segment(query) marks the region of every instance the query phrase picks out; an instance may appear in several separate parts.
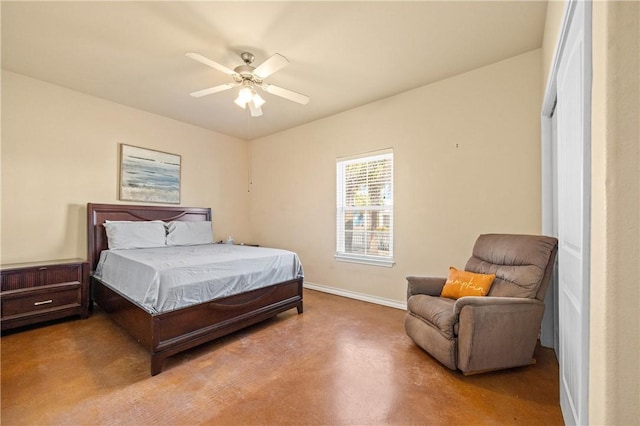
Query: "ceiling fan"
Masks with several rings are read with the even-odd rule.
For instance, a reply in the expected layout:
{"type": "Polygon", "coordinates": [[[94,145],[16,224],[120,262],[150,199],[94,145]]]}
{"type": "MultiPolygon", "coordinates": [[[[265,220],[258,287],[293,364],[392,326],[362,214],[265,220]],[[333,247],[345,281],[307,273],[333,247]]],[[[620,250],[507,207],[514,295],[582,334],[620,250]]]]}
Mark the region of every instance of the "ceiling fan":
{"type": "Polygon", "coordinates": [[[256,68],[252,66],[255,56],[248,52],[244,52],[240,55],[244,63],[232,70],[197,53],[190,52],[185,55],[190,58],[231,76],[235,81],[190,93],[194,97],[200,97],[231,89],[235,87],[241,87],[238,97],[234,102],[245,110],[248,104],[252,116],[262,116],[261,106],[266,102],[257,92],[255,88],[259,88],[271,94],[305,105],[309,102],[309,97],[299,93],[266,83],[264,79],[288,65],[289,61],[283,56],[277,53],[273,55],[256,68]]]}

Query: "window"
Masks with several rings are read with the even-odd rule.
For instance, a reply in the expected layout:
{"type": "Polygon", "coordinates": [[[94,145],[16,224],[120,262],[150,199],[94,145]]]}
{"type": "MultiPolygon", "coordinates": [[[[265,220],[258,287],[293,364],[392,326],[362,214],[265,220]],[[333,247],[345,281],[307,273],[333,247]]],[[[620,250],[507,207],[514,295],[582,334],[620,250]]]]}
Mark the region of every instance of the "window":
{"type": "Polygon", "coordinates": [[[393,266],[393,154],[391,149],[360,157],[353,157],[337,160],[337,236],[336,259],[346,261],[387,266],[393,266]]]}

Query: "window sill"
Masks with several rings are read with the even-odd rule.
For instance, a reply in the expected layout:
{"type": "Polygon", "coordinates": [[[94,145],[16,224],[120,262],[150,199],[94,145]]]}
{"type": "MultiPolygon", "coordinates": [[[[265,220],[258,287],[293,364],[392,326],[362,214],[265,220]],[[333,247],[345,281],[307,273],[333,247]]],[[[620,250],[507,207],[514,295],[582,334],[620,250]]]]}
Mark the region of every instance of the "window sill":
{"type": "Polygon", "coordinates": [[[393,259],[385,259],[366,256],[358,256],[341,254],[337,254],[333,256],[336,260],[336,261],[369,265],[374,266],[378,266],[391,268],[395,263],[393,259]]]}

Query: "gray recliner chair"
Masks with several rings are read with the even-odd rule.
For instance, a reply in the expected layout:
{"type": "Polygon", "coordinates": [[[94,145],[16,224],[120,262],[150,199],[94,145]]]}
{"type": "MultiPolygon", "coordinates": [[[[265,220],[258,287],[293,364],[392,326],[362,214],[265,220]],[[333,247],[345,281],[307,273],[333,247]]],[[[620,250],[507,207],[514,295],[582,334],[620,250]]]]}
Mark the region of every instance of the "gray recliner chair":
{"type": "Polygon", "coordinates": [[[466,296],[456,300],[440,297],[446,278],[408,276],[407,309],[404,325],[408,336],[419,346],[450,369],[462,371],[465,375],[532,364],[544,309],[544,297],[549,284],[557,252],[557,239],[544,236],[496,234],[479,235],[471,255],[464,269],[471,272],[496,275],[487,296],[466,296]]]}

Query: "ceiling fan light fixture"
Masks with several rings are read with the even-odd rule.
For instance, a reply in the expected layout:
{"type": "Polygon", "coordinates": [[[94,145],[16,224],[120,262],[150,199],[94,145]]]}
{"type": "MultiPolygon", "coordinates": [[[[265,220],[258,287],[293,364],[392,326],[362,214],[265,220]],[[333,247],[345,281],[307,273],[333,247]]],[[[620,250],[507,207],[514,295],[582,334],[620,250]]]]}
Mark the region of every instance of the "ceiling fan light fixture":
{"type": "Polygon", "coordinates": [[[243,102],[239,97],[235,99],[234,102],[236,104],[240,107],[244,109],[246,108],[246,102],[243,102]]]}
{"type": "Polygon", "coordinates": [[[256,106],[254,102],[253,101],[248,103],[250,111],[251,116],[253,117],[257,117],[262,116],[262,111],[260,107],[256,106]]]}
{"type": "Polygon", "coordinates": [[[238,96],[234,102],[238,105],[244,109],[246,108],[246,104],[251,101],[253,97],[255,92],[249,87],[246,86],[241,89],[240,90],[238,96]]]}
{"type": "Polygon", "coordinates": [[[252,101],[255,107],[258,108],[259,108],[267,102],[258,94],[254,92],[252,101]]]}

